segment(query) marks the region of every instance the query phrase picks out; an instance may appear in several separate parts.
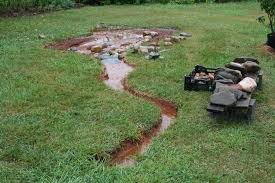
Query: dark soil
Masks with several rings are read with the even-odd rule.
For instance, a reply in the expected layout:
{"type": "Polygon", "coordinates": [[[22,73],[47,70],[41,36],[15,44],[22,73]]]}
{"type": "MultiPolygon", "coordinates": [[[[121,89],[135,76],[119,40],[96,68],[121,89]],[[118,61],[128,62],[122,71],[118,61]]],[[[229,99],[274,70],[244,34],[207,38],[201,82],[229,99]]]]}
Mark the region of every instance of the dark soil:
{"type": "Polygon", "coordinates": [[[260,48],[263,52],[271,55],[275,57],[275,49],[265,44],[261,46],[260,47],[260,48]]]}
{"type": "Polygon", "coordinates": [[[63,41],[62,42],[54,43],[47,45],[44,47],[47,48],[61,50],[67,50],[71,47],[80,45],[82,43],[87,42],[95,39],[89,35],[90,36],[85,36],[78,38],[80,37],[76,38],[70,38],[63,41]]]}

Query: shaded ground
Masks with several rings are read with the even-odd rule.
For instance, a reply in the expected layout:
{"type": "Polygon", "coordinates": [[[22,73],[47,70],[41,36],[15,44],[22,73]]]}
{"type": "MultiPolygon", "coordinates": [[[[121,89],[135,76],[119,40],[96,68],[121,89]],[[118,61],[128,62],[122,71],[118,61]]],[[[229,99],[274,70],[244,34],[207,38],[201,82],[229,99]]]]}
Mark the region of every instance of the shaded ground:
{"type": "Polygon", "coordinates": [[[3,182],[11,181],[36,182],[48,181],[67,182],[167,182],[171,181],[210,182],[272,182],[273,146],[274,140],[275,98],[275,66],[274,57],[264,53],[258,46],[265,42],[267,30],[256,22],[255,18],[262,14],[257,3],[242,3],[240,4],[218,4],[189,6],[175,5],[114,6],[94,7],[63,11],[32,17],[0,19],[0,82],[1,86],[0,117],[0,176],[3,182]],[[137,65],[137,70],[130,75],[130,85],[141,91],[165,98],[177,103],[179,107],[179,115],[176,122],[163,134],[155,139],[149,150],[143,155],[138,157],[138,164],[132,168],[109,167],[107,162],[97,162],[95,155],[100,154],[108,160],[107,152],[114,150],[125,139],[138,137],[140,129],[149,129],[159,117],[159,109],[144,101],[126,94],[114,92],[103,84],[98,78],[102,68],[99,61],[78,54],[49,50],[43,48],[46,43],[86,34],[99,22],[140,27],[177,27],[192,34],[193,38],[174,46],[171,50],[163,53],[164,59],[156,62],[149,62],[141,56],[129,54],[128,61],[137,65]],[[243,55],[257,57],[261,62],[264,72],[264,90],[255,94],[258,104],[256,122],[249,127],[240,121],[231,122],[217,121],[209,117],[205,109],[211,92],[183,92],[183,75],[187,73],[198,63],[214,67],[223,65],[234,58],[243,55]],[[45,34],[47,39],[38,39],[38,34],[45,34]]]}

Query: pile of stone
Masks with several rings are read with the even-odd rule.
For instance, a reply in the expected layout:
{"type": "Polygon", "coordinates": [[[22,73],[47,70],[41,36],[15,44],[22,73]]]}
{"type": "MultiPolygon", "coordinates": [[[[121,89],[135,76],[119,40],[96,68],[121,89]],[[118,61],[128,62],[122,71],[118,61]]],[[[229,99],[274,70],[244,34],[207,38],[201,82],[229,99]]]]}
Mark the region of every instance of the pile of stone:
{"type": "MultiPolygon", "coordinates": [[[[160,55],[161,51],[160,50],[159,39],[169,33],[163,34],[162,30],[158,32],[156,31],[140,29],[123,29],[123,27],[115,26],[111,26],[104,24],[98,24],[95,28],[95,32],[90,36],[86,37],[87,41],[75,46],[69,48],[70,51],[73,51],[103,59],[103,60],[107,60],[113,63],[117,63],[119,59],[120,60],[124,60],[126,53],[129,48],[132,48],[134,53],[139,53],[145,55],[145,58],[154,60],[162,57],[160,55]]],[[[184,39],[190,35],[186,33],[182,33],[178,36],[170,36],[165,38],[165,45],[179,42],[184,39]]]]}
{"type": "MultiPolygon", "coordinates": [[[[155,59],[160,58],[160,47],[158,38],[157,40],[153,39],[160,35],[159,34],[158,32],[150,31],[145,31],[143,32],[144,42],[149,42],[149,44],[148,46],[144,46],[140,44],[142,43],[136,44],[132,47],[134,53],[140,53],[145,55],[145,58],[150,59],[155,59]]],[[[171,36],[164,38],[164,44],[165,46],[169,46],[179,42],[182,40],[186,39],[186,37],[190,37],[191,35],[187,33],[183,32],[178,36],[171,36]]]]}
{"type": "Polygon", "coordinates": [[[215,79],[216,83],[219,83],[226,84],[231,87],[238,88],[242,91],[247,92],[253,92],[257,86],[256,79],[257,75],[261,69],[258,60],[257,60],[253,58],[243,57],[239,57],[241,58],[237,58],[232,62],[230,63],[225,65],[225,68],[221,68],[216,71],[215,79]]]}
{"type": "Polygon", "coordinates": [[[211,97],[210,101],[210,105],[208,107],[208,111],[213,112],[224,112],[229,110],[229,108],[232,113],[232,108],[237,110],[245,108],[249,111],[249,107],[255,107],[255,99],[251,99],[251,94],[257,87],[261,88],[261,69],[258,60],[253,58],[244,57],[240,57],[235,59],[234,61],[228,64],[223,68],[218,69],[215,74],[215,88],[214,93],[211,97]]]}
{"type": "Polygon", "coordinates": [[[166,46],[170,46],[174,44],[175,43],[177,43],[181,41],[181,40],[185,40],[187,37],[191,37],[191,34],[190,34],[183,32],[178,35],[180,36],[174,36],[168,37],[164,39],[164,45],[166,46]]]}

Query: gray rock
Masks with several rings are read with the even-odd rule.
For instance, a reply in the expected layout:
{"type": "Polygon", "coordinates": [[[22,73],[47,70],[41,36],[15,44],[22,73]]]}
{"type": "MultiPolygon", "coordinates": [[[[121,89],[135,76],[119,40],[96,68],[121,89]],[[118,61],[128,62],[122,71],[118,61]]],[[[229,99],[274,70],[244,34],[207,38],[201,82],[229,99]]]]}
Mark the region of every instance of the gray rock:
{"type": "Polygon", "coordinates": [[[71,51],[78,51],[77,47],[72,47],[67,50],[71,51]]]}
{"type": "Polygon", "coordinates": [[[47,37],[43,34],[39,34],[38,38],[41,39],[45,39],[47,37]]]}
{"type": "Polygon", "coordinates": [[[181,31],[180,36],[189,37],[193,36],[192,35],[188,33],[184,32],[182,32],[181,31]]]}
{"type": "Polygon", "coordinates": [[[247,61],[255,62],[255,63],[259,64],[259,61],[257,59],[249,57],[237,57],[239,58],[235,58],[233,62],[240,63],[241,63],[241,64],[246,62],[247,61]]]}
{"type": "Polygon", "coordinates": [[[160,53],[158,52],[150,52],[149,55],[149,59],[158,59],[160,57],[160,53]]]}
{"type": "Polygon", "coordinates": [[[234,106],[232,105],[236,104],[237,100],[235,96],[232,92],[228,91],[220,91],[222,92],[215,93],[212,95],[210,100],[211,104],[226,106],[234,106]]]}

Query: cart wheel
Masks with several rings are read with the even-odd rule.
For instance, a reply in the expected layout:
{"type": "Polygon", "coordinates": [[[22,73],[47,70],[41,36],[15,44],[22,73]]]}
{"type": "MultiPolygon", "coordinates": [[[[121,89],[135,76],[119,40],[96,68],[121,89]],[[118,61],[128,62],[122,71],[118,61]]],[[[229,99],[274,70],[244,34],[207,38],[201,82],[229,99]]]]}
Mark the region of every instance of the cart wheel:
{"type": "Polygon", "coordinates": [[[256,99],[251,99],[250,102],[248,110],[246,116],[247,119],[249,124],[255,119],[256,102],[256,99]]]}

